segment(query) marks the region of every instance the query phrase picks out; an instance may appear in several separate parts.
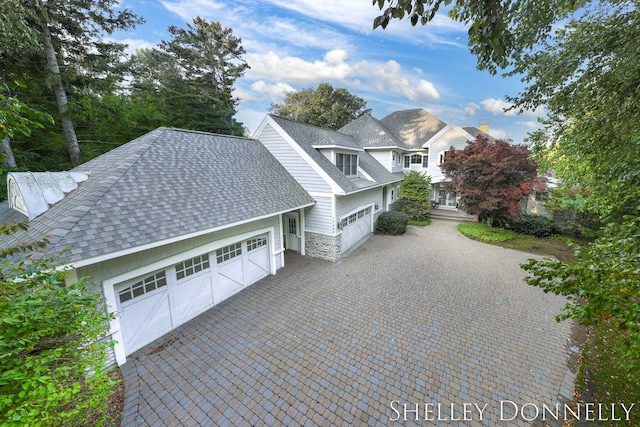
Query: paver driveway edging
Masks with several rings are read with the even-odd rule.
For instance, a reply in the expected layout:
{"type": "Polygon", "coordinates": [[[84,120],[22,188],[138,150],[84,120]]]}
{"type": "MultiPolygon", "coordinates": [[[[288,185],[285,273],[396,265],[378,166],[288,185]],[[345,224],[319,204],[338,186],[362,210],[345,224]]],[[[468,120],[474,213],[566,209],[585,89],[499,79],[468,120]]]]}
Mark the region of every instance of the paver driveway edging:
{"type": "Polygon", "coordinates": [[[130,356],[122,369],[126,390],[123,426],[148,425],[198,426],[203,425],[458,425],[479,426],[544,425],[540,418],[545,414],[549,425],[562,425],[540,410],[572,400],[574,375],[567,367],[573,323],[554,321],[566,299],[526,285],[519,265],[532,255],[477,242],[458,235],[452,222],[435,220],[427,227],[410,227],[405,236],[374,236],[346,259],[331,263],[288,253],[285,267],[130,356]]]}

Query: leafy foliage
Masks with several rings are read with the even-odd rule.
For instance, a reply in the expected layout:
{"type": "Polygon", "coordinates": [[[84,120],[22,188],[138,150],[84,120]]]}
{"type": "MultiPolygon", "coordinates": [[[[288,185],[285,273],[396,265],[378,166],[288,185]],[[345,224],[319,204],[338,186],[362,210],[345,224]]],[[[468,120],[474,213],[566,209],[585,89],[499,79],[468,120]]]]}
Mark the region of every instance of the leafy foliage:
{"type": "Polygon", "coordinates": [[[428,25],[435,17],[437,13],[442,11],[455,21],[463,23],[467,26],[470,50],[478,59],[478,67],[495,73],[498,68],[505,68],[519,58],[523,51],[531,48],[537,43],[549,37],[553,24],[565,18],[587,2],[586,0],[544,0],[535,2],[523,1],[430,0],[373,0],[373,4],[378,6],[383,13],[374,19],[373,28],[381,27],[386,28],[393,19],[401,20],[407,15],[413,27],[419,22],[423,25],[428,25]]]}
{"type": "Polygon", "coordinates": [[[539,261],[531,260],[523,268],[532,274],[526,280],[531,285],[540,287],[546,291],[566,296],[569,301],[557,319],[577,318],[585,325],[594,325],[606,320],[611,325],[629,333],[625,340],[617,343],[626,359],[622,361],[628,369],[630,374],[640,369],[640,249],[638,243],[640,239],[640,216],[629,217],[619,224],[612,223],[606,227],[603,236],[590,246],[576,249],[576,263],[568,264],[552,260],[539,261]]]}
{"type": "MultiPolygon", "coordinates": [[[[47,242],[34,243],[3,249],[0,253],[0,260],[5,260],[0,266],[0,321],[2,325],[0,342],[0,425],[61,425],[69,423],[83,424],[82,415],[89,408],[100,411],[106,403],[112,383],[102,368],[106,361],[107,344],[98,342],[107,332],[106,310],[99,295],[89,291],[87,282],[80,282],[65,286],[65,272],[56,260],[36,258],[34,251],[44,246],[47,242]],[[5,261],[17,254],[23,254],[22,260],[17,262],[5,261]]],[[[0,234],[10,234],[17,226],[1,225],[0,234]]]]}
{"type": "Polygon", "coordinates": [[[447,185],[450,190],[460,193],[460,205],[467,212],[474,215],[478,215],[481,221],[486,221],[490,226],[496,218],[518,215],[518,202],[534,190],[544,188],[544,179],[537,176],[537,163],[530,158],[530,152],[525,145],[513,145],[503,140],[492,140],[480,135],[463,150],[457,150],[452,146],[444,161],[440,166],[445,176],[451,180],[447,185]]]}
{"type": "Polygon", "coordinates": [[[186,29],[170,26],[171,40],[161,42],[158,49],[140,50],[130,61],[133,71],[133,99],[141,101],[141,105],[151,109],[158,120],[156,126],[170,126],[217,133],[243,135],[242,125],[233,120],[238,100],[232,97],[233,84],[249,67],[242,57],[245,51],[241,44],[241,39],[234,36],[231,29],[215,21],[209,22],[197,16],[186,29]]]}
{"type": "Polygon", "coordinates": [[[316,88],[309,88],[286,94],[282,104],[272,104],[269,109],[270,112],[279,116],[325,128],[336,130],[344,126],[360,116],[366,107],[366,101],[353,95],[344,88],[334,89],[330,83],[322,83],[316,88]]]}
{"type": "Polygon", "coordinates": [[[393,205],[393,209],[403,212],[409,216],[412,220],[421,221],[427,220],[428,216],[431,211],[431,191],[430,178],[416,171],[410,171],[404,178],[400,186],[399,194],[399,198],[393,205]]]}
{"type": "Polygon", "coordinates": [[[375,234],[396,235],[400,235],[405,233],[408,224],[409,218],[405,213],[397,211],[388,211],[380,214],[376,222],[375,229],[375,234]]]}
{"type": "Polygon", "coordinates": [[[552,213],[554,222],[557,226],[561,234],[574,237],[594,240],[597,236],[598,230],[602,226],[597,215],[585,210],[587,196],[582,188],[577,186],[569,187],[564,185],[559,187],[548,190],[549,196],[543,203],[545,207],[552,213]]]}
{"type": "Polygon", "coordinates": [[[11,138],[18,136],[29,136],[34,128],[44,128],[43,122],[53,123],[52,117],[47,114],[30,107],[20,100],[15,95],[15,89],[19,88],[21,84],[17,82],[0,83],[0,141],[6,137],[11,138]]]}
{"type": "Polygon", "coordinates": [[[553,221],[545,217],[538,215],[533,215],[521,214],[515,217],[508,217],[502,225],[502,227],[513,231],[517,233],[541,238],[544,237],[548,237],[554,234],[557,234],[559,230],[553,221]]]}

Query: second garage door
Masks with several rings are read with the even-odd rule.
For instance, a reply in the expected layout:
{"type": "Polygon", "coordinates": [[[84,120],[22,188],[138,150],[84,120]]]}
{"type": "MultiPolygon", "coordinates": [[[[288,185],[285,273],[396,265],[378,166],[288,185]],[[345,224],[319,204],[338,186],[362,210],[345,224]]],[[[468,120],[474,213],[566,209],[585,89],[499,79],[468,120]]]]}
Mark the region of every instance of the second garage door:
{"type": "Polygon", "coordinates": [[[261,235],[229,245],[170,266],[141,278],[115,285],[115,289],[118,299],[121,329],[126,353],[130,354],[140,348],[244,288],[256,282],[270,273],[270,254],[267,235],[261,235]]]}
{"type": "Polygon", "coordinates": [[[372,221],[371,212],[371,208],[366,208],[350,215],[341,220],[342,236],[342,253],[366,236],[372,231],[371,227],[372,221]]]}

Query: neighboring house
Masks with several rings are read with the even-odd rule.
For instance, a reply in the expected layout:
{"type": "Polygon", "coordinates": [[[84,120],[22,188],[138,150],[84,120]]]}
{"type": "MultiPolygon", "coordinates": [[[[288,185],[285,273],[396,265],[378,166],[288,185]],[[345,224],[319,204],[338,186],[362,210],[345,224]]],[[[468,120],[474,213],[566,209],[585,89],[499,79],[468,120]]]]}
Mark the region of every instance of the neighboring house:
{"type": "Polygon", "coordinates": [[[457,196],[446,191],[442,183],[446,181],[439,166],[444,160],[450,148],[463,149],[480,134],[488,137],[488,125],[481,125],[482,129],[471,127],[462,128],[453,123],[445,123],[421,108],[392,113],[380,120],[365,114],[342,128],[338,131],[353,136],[358,144],[374,157],[391,172],[404,172],[417,171],[430,177],[432,185],[432,200],[442,208],[457,209],[457,196]]]}
{"type": "Polygon", "coordinates": [[[257,129],[254,135],[314,199],[315,204],[298,213],[293,213],[285,216],[285,248],[307,255],[331,261],[335,261],[343,254],[372,234],[377,216],[396,200],[400,183],[405,175],[399,170],[395,173],[384,166],[369,152],[364,149],[353,136],[282,118],[268,114],[257,129]]]}
{"type": "Polygon", "coordinates": [[[283,231],[288,230],[287,218],[304,216],[304,212],[316,203],[260,142],[249,139],[164,128],[159,128],[82,165],[67,173],[14,173],[9,175],[9,202],[0,204],[0,222],[29,221],[29,229],[2,239],[1,246],[6,247],[51,236],[45,255],[55,255],[67,247],[71,247],[61,259],[69,267],[68,283],[87,276],[96,285],[95,291],[103,294],[110,309],[118,314],[111,322],[108,340],[116,341],[111,362],[124,363],[128,355],[211,307],[269,274],[273,274],[284,265],[283,231]]]}

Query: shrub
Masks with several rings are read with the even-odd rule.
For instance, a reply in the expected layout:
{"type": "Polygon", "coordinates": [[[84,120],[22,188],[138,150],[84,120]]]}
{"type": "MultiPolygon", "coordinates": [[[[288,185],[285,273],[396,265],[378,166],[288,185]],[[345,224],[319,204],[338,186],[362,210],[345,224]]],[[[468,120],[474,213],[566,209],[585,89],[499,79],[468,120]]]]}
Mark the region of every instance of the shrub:
{"type": "MultiPolygon", "coordinates": [[[[0,338],[0,426],[87,425],[86,414],[91,411],[107,416],[106,406],[110,395],[112,382],[103,368],[107,358],[106,344],[98,341],[108,330],[105,307],[100,295],[89,292],[85,283],[77,283],[66,286],[64,280],[65,274],[56,260],[30,257],[34,253],[27,253],[23,261],[11,262],[17,254],[34,251],[46,243],[39,242],[20,246],[0,249],[0,316],[2,327],[0,338]]],[[[9,234],[15,228],[2,224],[0,234],[9,234]]]]}
{"type": "Polygon", "coordinates": [[[376,223],[375,230],[376,234],[396,235],[405,234],[409,218],[405,213],[397,211],[390,211],[388,212],[384,212],[380,214],[376,223]]]}
{"type": "Polygon", "coordinates": [[[399,198],[394,204],[393,209],[399,211],[403,212],[413,219],[420,221],[426,220],[431,210],[431,191],[430,178],[418,172],[413,171],[406,175],[400,186],[399,198]]]}
{"type": "Polygon", "coordinates": [[[514,218],[506,218],[504,227],[514,231],[517,233],[528,235],[541,238],[542,237],[549,237],[550,235],[558,233],[558,228],[553,221],[543,216],[523,214],[514,218]]]}

